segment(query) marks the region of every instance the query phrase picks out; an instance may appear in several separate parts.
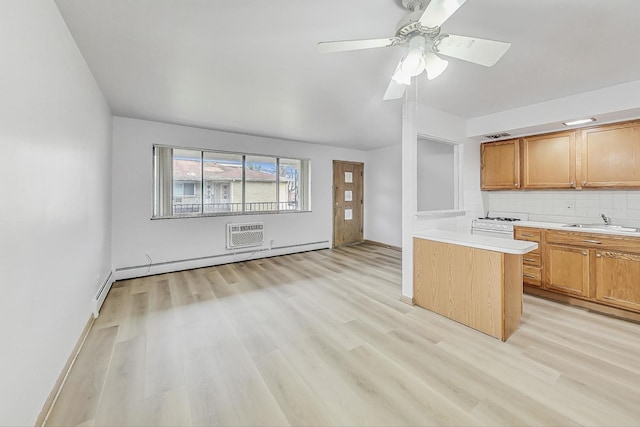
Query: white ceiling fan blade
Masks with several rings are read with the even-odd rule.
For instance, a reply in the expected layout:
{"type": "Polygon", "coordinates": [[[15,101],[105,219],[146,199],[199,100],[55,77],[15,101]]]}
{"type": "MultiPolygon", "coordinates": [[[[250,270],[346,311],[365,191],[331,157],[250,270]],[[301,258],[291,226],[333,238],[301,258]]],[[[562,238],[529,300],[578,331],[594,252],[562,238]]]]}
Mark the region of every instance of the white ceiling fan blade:
{"type": "Polygon", "coordinates": [[[464,4],[468,0],[431,0],[420,19],[420,25],[430,28],[440,27],[444,22],[464,4]]]}
{"type": "Polygon", "coordinates": [[[405,90],[407,86],[403,84],[399,83],[392,79],[391,79],[389,84],[383,97],[383,100],[390,100],[399,99],[403,97],[405,90]]]}
{"type": "Polygon", "coordinates": [[[357,50],[392,46],[399,40],[396,36],[390,38],[372,39],[360,40],[338,41],[322,42],[318,43],[318,51],[321,53],[331,53],[336,52],[357,50]]]}
{"type": "Polygon", "coordinates": [[[404,74],[401,67],[404,59],[403,57],[398,63],[389,84],[383,97],[383,100],[390,100],[402,98],[404,94],[406,87],[411,84],[411,76],[404,74]]]}
{"type": "Polygon", "coordinates": [[[434,46],[434,51],[449,56],[489,67],[493,66],[506,52],[511,47],[510,43],[451,34],[438,41],[434,46]]]}

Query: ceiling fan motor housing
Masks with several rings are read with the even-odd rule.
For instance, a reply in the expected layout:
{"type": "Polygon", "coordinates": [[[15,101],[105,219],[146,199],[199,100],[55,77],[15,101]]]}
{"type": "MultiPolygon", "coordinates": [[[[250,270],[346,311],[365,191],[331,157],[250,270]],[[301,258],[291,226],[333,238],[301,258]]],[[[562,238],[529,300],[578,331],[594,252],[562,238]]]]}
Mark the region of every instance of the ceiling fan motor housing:
{"type": "Polygon", "coordinates": [[[419,21],[424,11],[423,9],[419,9],[412,12],[400,20],[396,27],[396,36],[400,38],[404,41],[410,39],[412,35],[418,35],[416,34],[424,35],[428,41],[433,41],[440,35],[440,27],[430,28],[424,27],[419,21]]]}
{"type": "Polygon", "coordinates": [[[424,10],[427,6],[429,4],[430,0],[402,0],[402,4],[405,8],[410,10],[413,11],[420,10],[424,10]]]}

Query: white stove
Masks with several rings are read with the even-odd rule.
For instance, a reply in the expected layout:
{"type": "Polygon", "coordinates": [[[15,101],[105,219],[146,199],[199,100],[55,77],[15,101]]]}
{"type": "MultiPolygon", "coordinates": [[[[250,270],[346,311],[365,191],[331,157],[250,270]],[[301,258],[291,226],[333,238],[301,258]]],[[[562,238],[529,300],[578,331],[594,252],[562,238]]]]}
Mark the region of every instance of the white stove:
{"type": "Polygon", "coordinates": [[[472,234],[509,239],[513,239],[513,226],[519,221],[525,221],[529,219],[529,215],[526,213],[500,212],[492,212],[488,212],[486,217],[474,219],[472,222],[472,234]]]}

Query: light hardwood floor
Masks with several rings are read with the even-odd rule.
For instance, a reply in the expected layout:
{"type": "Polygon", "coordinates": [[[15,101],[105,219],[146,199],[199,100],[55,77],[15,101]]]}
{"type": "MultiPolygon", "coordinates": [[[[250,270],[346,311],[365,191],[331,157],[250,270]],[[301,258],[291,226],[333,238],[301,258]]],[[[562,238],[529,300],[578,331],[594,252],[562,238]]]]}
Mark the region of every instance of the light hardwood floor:
{"type": "Polygon", "coordinates": [[[400,252],[378,246],[361,245],[342,249],[317,251],[117,282],[110,293],[50,415],[47,425],[503,425],[640,425],[640,325],[525,295],[521,328],[505,343],[427,311],[400,302],[400,252]]]}

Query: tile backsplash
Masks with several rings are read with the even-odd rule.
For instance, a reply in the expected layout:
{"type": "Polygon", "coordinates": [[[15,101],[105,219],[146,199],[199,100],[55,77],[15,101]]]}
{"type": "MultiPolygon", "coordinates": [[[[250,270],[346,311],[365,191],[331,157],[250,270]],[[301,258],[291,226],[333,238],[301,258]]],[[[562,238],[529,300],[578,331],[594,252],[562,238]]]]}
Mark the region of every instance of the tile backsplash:
{"type": "Polygon", "coordinates": [[[612,218],[614,224],[640,226],[640,190],[632,191],[573,191],[490,191],[481,192],[485,211],[527,212],[530,216],[530,220],[537,221],[592,223],[602,222],[600,215],[602,213],[612,218]]]}

